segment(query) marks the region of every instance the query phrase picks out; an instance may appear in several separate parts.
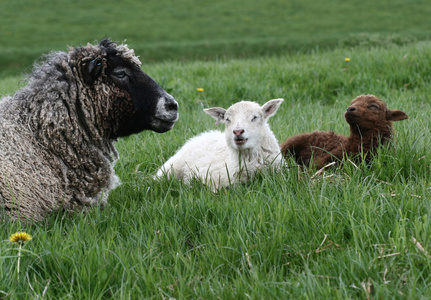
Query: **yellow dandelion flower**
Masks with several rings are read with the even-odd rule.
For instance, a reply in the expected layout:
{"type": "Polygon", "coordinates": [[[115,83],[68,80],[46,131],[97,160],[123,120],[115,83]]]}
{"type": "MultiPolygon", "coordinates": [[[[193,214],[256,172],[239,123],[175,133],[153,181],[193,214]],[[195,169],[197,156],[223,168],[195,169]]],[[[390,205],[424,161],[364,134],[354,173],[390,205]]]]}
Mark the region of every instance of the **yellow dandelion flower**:
{"type": "Polygon", "coordinates": [[[197,88],[196,90],[199,92],[203,92],[205,90],[202,88],[197,88]]]}
{"type": "Polygon", "coordinates": [[[31,235],[30,235],[25,232],[18,232],[16,233],[11,235],[9,239],[11,243],[12,242],[21,245],[32,239],[31,235]]]}
{"type": "Polygon", "coordinates": [[[345,62],[350,62],[350,58],[345,58],[345,62]]]}

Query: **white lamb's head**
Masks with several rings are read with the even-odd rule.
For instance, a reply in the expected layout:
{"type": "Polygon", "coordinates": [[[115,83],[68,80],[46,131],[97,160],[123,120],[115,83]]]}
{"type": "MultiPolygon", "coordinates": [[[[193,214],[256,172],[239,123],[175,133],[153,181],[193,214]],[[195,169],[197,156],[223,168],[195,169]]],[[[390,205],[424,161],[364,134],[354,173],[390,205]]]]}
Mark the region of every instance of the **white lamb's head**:
{"type": "Polygon", "coordinates": [[[267,123],[268,119],[275,114],[283,100],[284,99],[274,99],[269,101],[262,106],[254,102],[246,101],[241,101],[234,104],[226,110],[226,109],[219,107],[204,109],[204,111],[215,119],[217,126],[220,122],[225,123],[225,135],[228,146],[238,150],[251,149],[259,147],[264,139],[264,136],[270,132],[269,126],[267,123]]]}

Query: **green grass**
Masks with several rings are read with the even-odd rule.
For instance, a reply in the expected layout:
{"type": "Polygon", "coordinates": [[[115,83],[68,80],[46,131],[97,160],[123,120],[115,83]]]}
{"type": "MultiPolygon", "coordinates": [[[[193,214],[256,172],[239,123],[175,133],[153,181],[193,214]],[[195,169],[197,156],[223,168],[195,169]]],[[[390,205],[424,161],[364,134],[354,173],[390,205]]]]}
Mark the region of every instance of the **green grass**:
{"type": "Polygon", "coordinates": [[[340,45],[403,44],[413,39],[428,39],[431,35],[431,7],[426,0],[384,0],[380,1],[366,0],[343,1],[339,0],[326,0],[322,1],[304,0],[279,1],[237,0],[204,1],[184,0],[152,0],[146,1],[126,0],[122,1],[106,0],[89,1],[85,0],[40,0],[36,2],[28,0],[15,0],[1,2],[0,19],[0,74],[18,75],[43,53],[53,50],[65,50],[67,45],[76,46],[99,40],[107,36],[119,41],[127,40],[146,62],[169,60],[184,60],[243,57],[257,57],[262,55],[304,52],[317,48],[334,47],[340,45]]]}
{"type": "MultiPolygon", "coordinates": [[[[197,299],[274,299],[429,298],[431,294],[431,211],[430,148],[431,42],[417,42],[406,45],[377,48],[338,48],[334,50],[272,57],[201,62],[171,62],[144,64],[143,69],[178,99],[180,106],[180,120],[173,130],[164,134],[145,132],[121,140],[116,144],[121,156],[115,169],[124,183],[111,193],[108,207],[101,212],[97,207],[86,213],[54,215],[45,222],[32,224],[0,223],[0,295],[15,299],[42,297],[60,299],[192,298],[197,299]],[[187,185],[172,179],[155,182],[151,177],[157,168],[189,138],[202,131],[217,128],[212,119],[202,112],[202,107],[227,106],[241,99],[253,100],[262,104],[272,98],[284,97],[285,101],[269,123],[280,142],[290,135],[317,129],[349,134],[343,115],[353,97],[365,93],[372,93],[386,101],[390,109],[403,109],[411,118],[394,124],[398,141],[391,147],[383,148],[369,165],[361,164],[356,168],[349,162],[320,176],[313,176],[315,171],[300,172],[291,161],[281,173],[261,174],[248,183],[215,194],[198,182],[187,185]],[[18,280],[16,275],[17,249],[7,241],[10,234],[22,229],[34,237],[25,245],[18,280]],[[204,92],[198,93],[195,88],[204,88],[204,92]],[[351,57],[349,64],[344,61],[345,57],[351,57]]],[[[10,93],[17,89],[19,78],[13,77],[0,82],[0,93],[10,93]]]]}

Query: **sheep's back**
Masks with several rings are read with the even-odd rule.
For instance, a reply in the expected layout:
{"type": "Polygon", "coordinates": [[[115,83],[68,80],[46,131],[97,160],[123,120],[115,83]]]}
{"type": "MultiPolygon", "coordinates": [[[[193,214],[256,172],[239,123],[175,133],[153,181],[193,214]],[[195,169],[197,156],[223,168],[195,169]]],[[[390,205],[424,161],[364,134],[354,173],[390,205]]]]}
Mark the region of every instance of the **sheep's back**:
{"type": "Polygon", "coordinates": [[[214,174],[219,173],[226,169],[225,166],[228,155],[229,155],[227,147],[224,133],[217,131],[208,131],[210,132],[205,132],[188,140],[157,172],[156,177],[161,177],[164,173],[169,174],[173,173],[177,179],[183,180],[187,182],[194,177],[198,177],[202,179],[206,178],[208,174],[214,174]]]}
{"type": "Polygon", "coordinates": [[[19,218],[24,219],[29,218],[35,220],[41,220],[46,214],[46,213],[58,208],[57,206],[66,198],[62,188],[62,184],[56,171],[60,172],[61,168],[53,169],[51,164],[53,159],[49,160],[33,138],[28,130],[25,126],[16,124],[12,121],[0,116],[0,167],[1,171],[0,176],[0,204],[2,211],[6,212],[11,219],[15,219],[19,218]]]}
{"type": "Polygon", "coordinates": [[[310,163],[313,157],[321,157],[338,148],[345,144],[347,140],[345,136],[332,132],[315,131],[315,132],[301,134],[290,137],[284,141],[281,145],[282,152],[285,157],[293,156],[298,164],[308,165],[310,163]]]}

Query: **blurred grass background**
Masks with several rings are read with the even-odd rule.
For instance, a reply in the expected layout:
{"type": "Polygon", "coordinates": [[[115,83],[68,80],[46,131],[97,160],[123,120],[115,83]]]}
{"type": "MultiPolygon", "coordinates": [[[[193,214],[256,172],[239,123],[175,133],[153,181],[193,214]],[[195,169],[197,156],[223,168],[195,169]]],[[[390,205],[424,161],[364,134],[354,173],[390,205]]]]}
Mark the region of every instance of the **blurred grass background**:
{"type": "Polygon", "coordinates": [[[108,37],[118,41],[127,41],[146,63],[167,60],[200,60],[282,54],[289,52],[305,52],[317,48],[331,48],[342,45],[348,46],[386,44],[403,44],[415,39],[428,39],[431,34],[431,6],[427,0],[384,0],[380,1],[366,0],[359,1],[325,0],[317,2],[310,0],[270,0],[266,1],[250,0],[211,1],[207,0],[150,0],[144,1],[128,0],[122,1],[102,0],[41,0],[36,2],[28,0],[2,0],[0,14],[0,75],[18,75],[28,68],[37,57],[51,50],[65,50],[67,45],[74,46],[81,45],[108,37]]]}
{"type": "Polygon", "coordinates": [[[21,81],[23,73],[28,72],[34,59],[51,50],[60,50],[109,37],[119,41],[126,40],[141,58],[144,70],[180,102],[180,118],[174,129],[162,135],[147,131],[120,140],[116,145],[121,158],[115,167],[123,184],[111,193],[108,207],[70,215],[59,213],[40,223],[0,222],[0,298],[15,299],[310,299],[429,299],[431,294],[431,217],[430,149],[431,44],[428,40],[431,32],[430,5],[427,1],[255,1],[110,1],[48,1],[0,0],[0,94],[9,94],[26,84],[21,81]],[[373,93],[388,103],[388,108],[405,110],[410,119],[394,124],[397,142],[391,148],[384,147],[370,164],[362,164],[357,168],[347,161],[339,168],[313,177],[314,171],[302,172],[289,160],[287,168],[276,174],[261,174],[249,182],[215,194],[197,181],[188,186],[174,179],[152,180],[155,170],[189,138],[205,130],[223,128],[201,111],[212,105],[226,107],[242,98],[262,103],[272,98],[284,97],[285,101],[269,124],[280,142],[292,134],[319,129],[349,134],[343,115],[352,98],[364,93],[373,93]],[[16,276],[17,249],[7,241],[10,234],[20,229],[32,234],[33,240],[26,245],[22,257],[20,278],[16,276]]]}

